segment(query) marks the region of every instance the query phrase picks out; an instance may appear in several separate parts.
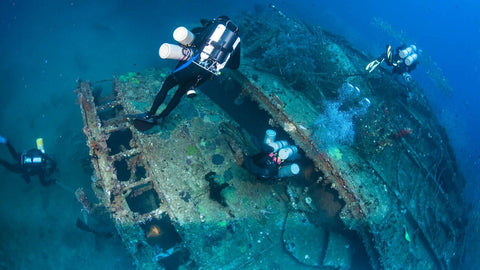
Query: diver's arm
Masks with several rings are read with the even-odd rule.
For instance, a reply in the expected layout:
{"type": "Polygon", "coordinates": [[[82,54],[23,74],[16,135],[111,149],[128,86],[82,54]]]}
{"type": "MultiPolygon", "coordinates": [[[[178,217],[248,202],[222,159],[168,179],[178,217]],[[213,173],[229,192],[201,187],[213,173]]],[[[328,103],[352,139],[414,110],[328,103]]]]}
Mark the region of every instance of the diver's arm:
{"type": "Polygon", "coordinates": [[[13,146],[8,139],[7,141],[6,139],[6,144],[10,154],[11,154],[12,158],[14,158],[16,160],[20,161],[21,157],[21,153],[17,152],[13,146]]]}

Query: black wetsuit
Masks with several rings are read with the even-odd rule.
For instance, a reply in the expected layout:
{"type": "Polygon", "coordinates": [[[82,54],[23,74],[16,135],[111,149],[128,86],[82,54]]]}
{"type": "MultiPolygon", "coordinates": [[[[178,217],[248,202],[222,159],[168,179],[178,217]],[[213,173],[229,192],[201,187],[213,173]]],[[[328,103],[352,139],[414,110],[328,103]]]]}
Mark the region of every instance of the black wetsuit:
{"type": "Polygon", "coordinates": [[[278,173],[281,163],[275,162],[271,156],[273,152],[268,153],[262,152],[255,155],[249,157],[245,157],[244,165],[248,171],[255,175],[259,178],[264,180],[273,179],[277,177],[278,173]]]}
{"type": "Polygon", "coordinates": [[[0,164],[12,172],[21,174],[28,184],[31,180],[30,177],[36,175],[39,177],[40,181],[43,186],[47,186],[53,183],[55,183],[56,179],[48,179],[56,170],[56,165],[53,159],[48,156],[37,149],[32,149],[26,152],[21,153],[17,152],[8,141],[6,144],[11,155],[18,162],[13,163],[0,159],[0,164]]]}
{"type": "MultiPolygon", "coordinates": [[[[156,118],[163,119],[178,105],[183,95],[184,95],[191,89],[195,88],[214,76],[214,74],[194,63],[193,60],[197,57],[200,52],[198,50],[201,50],[216,27],[220,23],[224,24],[229,21],[228,17],[223,16],[211,21],[202,20],[202,27],[196,28],[191,31],[195,36],[192,47],[196,51],[193,57],[187,61],[181,61],[180,60],[172,74],[167,77],[157,95],[156,96],[153,104],[146,116],[147,119],[153,117],[161,104],[163,103],[169,90],[178,85],[178,88],[167,106],[156,118]]],[[[226,65],[226,67],[233,69],[238,69],[240,62],[240,44],[238,44],[235,51],[226,53],[231,53],[231,56],[226,65]]]]}

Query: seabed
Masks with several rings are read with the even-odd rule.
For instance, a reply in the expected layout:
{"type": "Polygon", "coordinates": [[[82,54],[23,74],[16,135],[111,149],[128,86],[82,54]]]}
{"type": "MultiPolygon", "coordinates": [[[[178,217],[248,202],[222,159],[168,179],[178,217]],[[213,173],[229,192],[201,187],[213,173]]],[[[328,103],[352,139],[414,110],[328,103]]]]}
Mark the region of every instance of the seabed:
{"type": "Polygon", "coordinates": [[[195,100],[184,99],[163,124],[143,133],[136,130],[124,115],[147,111],[169,70],[149,70],[127,74],[102,82],[79,82],[76,92],[84,120],[84,131],[95,171],[92,186],[100,204],[108,209],[121,239],[138,269],[359,269],[358,261],[362,262],[362,269],[459,269],[464,251],[465,207],[462,191],[465,181],[459,171],[445,131],[439,124],[420,88],[414,83],[407,86],[396,80],[387,69],[380,67],[371,74],[364,74],[364,66],[374,58],[354,48],[343,38],[320,28],[286,16],[277,10],[264,9],[236,18],[242,30],[242,64],[238,71],[223,71],[221,76],[204,85],[195,100]],[[254,122],[265,118],[265,126],[274,129],[299,147],[303,156],[302,173],[298,176],[276,182],[261,182],[241,166],[244,156],[259,151],[254,138],[265,130],[254,122]],[[326,105],[339,99],[338,90],[345,81],[361,88],[361,94],[371,100],[369,110],[352,118],[355,135],[352,143],[327,144],[317,120],[325,111],[326,105]],[[100,87],[113,89],[111,94],[100,93],[100,87]]]}

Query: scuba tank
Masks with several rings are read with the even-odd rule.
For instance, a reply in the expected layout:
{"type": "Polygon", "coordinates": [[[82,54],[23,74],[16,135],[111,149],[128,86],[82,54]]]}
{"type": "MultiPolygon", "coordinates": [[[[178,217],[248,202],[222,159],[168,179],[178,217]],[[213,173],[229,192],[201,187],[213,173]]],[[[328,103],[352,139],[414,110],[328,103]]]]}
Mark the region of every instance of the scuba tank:
{"type": "Polygon", "coordinates": [[[297,163],[293,163],[291,164],[283,167],[279,169],[277,176],[279,178],[289,177],[292,176],[296,175],[300,172],[300,168],[297,163]]]}
{"type": "Polygon", "coordinates": [[[177,28],[176,28],[173,33],[173,36],[174,40],[185,46],[187,46],[191,45],[195,38],[195,35],[186,28],[182,26],[177,28]]]}
{"type": "Polygon", "coordinates": [[[275,141],[276,133],[274,130],[269,129],[267,130],[266,130],[264,138],[264,144],[265,144],[269,145],[275,141]]]}
{"type": "Polygon", "coordinates": [[[194,53],[193,49],[173,44],[165,43],[163,43],[159,49],[159,56],[163,59],[170,59],[182,61],[186,61],[188,60],[192,57],[194,53]]]}
{"type": "Polygon", "coordinates": [[[37,149],[41,151],[43,153],[45,153],[43,141],[43,138],[37,138],[36,141],[37,149]]]}
{"type": "Polygon", "coordinates": [[[411,45],[406,48],[402,50],[399,50],[399,55],[401,59],[404,59],[404,63],[408,66],[412,65],[418,58],[417,49],[415,45],[411,45]]]}
{"type": "Polygon", "coordinates": [[[269,146],[274,149],[271,151],[275,152],[282,148],[286,146],[288,146],[288,142],[284,140],[279,141],[275,141],[276,133],[274,130],[269,129],[265,132],[264,143],[265,145],[269,146]]]}
{"type": "Polygon", "coordinates": [[[163,43],[159,50],[159,56],[163,59],[171,59],[181,61],[187,61],[193,56],[194,52],[193,48],[186,47],[191,45],[195,38],[195,35],[186,28],[182,26],[176,28],[173,33],[173,39],[184,46],[180,46],[175,44],[163,43]]]}
{"type": "Polygon", "coordinates": [[[236,47],[240,42],[240,38],[238,35],[238,27],[229,21],[224,24],[218,24],[213,32],[207,41],[205,46],[202,51],[200,55],[201,61],[205,61],[209,59],[214,61],[220,65],[224,64],[228,59],[230,52],[234,51],[236,47]]]}
{"type": "Polygon", "coordinates": [[[418,54],[417,53],[413,53],[411,54],[407,57],[406,57],[404,61],[407,66],[409,66],[413,64],[418,58],[418,54]]]}
{"type": "Polygon", "coordinates": [[[401,59],[405,58],[411,54],[415,52],[416,52],[417,49],[415,45],[412,45],[408,46],[408,47],[404,49],[399,51],[399,55],[401,59]]]}
{"type": "Polygon", "coordinates": [[[195,39],[195,35],[186,28],[182,26],[175,29],[173,33],[173,38],[184,46],[166,43],[162,44],[159,50],[159,56],[163,59],[171,59],[181,61],[186,61],[190,60],[199,66],[205,69],[215,75],[219,75],[221,70],[226,64],[229,59],[230,55],[236,48],[240,42],[240,38],[238,34],[238,27],[229,20],[212,26],[212,31],[207,40],[203,45],[199,47],[200,53],[198,58],[191,58],[196,53],[193,47],[190,47],[195,39]]]}
{"type": "Polygon", "coordinates": [[[282,160],[284,161],[289,159],[293,160],[297,158],[298,149],[296,146],[292,145],[290,146],[284,147],[279,150],[278,153],[278,157],[282,160]]]}
{"type": "Polygon", "coordinates": [[[224,68],[228,61],[231,55],[235,50],[240,42],[240,38],[238,34],[238,27],[232,22],[229,20],[225,22],[217,22],[211,26],[213,30],[202,47],[200,47],[200,56],[195,63],[215,75],[220,75],[220,70],[224,68]]]}

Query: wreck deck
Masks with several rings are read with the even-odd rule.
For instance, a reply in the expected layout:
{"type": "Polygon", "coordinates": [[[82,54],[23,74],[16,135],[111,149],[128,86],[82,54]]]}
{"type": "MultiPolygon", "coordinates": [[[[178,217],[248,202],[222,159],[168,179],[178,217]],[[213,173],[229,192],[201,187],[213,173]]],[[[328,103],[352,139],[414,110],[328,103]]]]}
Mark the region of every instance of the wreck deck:
{"type": "MultiPolygon", "coordinates": [[[[318,265],[320,257],[317,253],[323,250],[321,238],[325,236],[323,231],[306,222],[306,216],[300,212],[288,211],[289,199],[282,188],[272,185],[261,183],[236,163],[241,161],[231,149],[244,142],[248,135],[206,96],[201,94],[192,102],[184,102],[165,124],[147,133],[138,132],[123,118],[124,114],[146,110],[155,93],[147,90],[154,89],[165,73],[154,70],[114,80],[114,94],[106,98],[94,96],[95,91],[90,83],[80,83],[77,91],[86,124],[84,130],[87,137],[96,174],[94,185],[97,197],[111,210],[117,228],[126,247],[141,269],[169,268],[173,264],[197,267],[215,268],[220,265],[227,268],[234,269],[250,266],[269,268],[279,265],[295,267],[318,265]],[[228,186],[218,191],[225,201],[225,205],[211,197],[215,190],[211,185],[220,185],[225,182],[228,186]],[[284,251],[284,245],[296,246],[294,255],[284,251]],[[320,237],[305,242],[313,234],[320,237]],[[297,233],[298,227],[304,227],[302,233],[297,233]]],[[[334,243],[348,243],[339,235],[334,243]]],[[[350,259],[348,255],[343,260],[348,263],[350,259]]]]}

